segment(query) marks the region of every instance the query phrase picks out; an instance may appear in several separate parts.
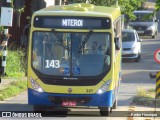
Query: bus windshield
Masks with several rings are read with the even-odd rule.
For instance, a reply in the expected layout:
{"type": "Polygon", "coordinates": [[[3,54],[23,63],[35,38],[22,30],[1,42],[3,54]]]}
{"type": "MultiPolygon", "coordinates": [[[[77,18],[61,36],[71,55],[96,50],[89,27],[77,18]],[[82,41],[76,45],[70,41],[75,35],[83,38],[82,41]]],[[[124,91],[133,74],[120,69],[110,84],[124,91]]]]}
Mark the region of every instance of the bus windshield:
{"type": "Polygon", "coordinates": [[[34,31],[32,37],[33,37],[32,42],[32,61],[31,61],[33,69],[45,75],[64,76],[96,76],[102,74],[110,69],[111,62],[111,37],[109,33],[99,33],[93,32],[89,33],[71,32],[65,32],[49,31],[51,32],[43,31],[34,31]]]}

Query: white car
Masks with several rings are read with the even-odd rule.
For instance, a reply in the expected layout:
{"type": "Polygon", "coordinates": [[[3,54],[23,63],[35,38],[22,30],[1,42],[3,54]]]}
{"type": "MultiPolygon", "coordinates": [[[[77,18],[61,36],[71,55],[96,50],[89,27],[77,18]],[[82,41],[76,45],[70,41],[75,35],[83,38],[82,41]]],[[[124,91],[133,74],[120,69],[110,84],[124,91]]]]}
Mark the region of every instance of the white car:
{"type": "Polygon", "coordinates": [[[153,11],[147,10],[137,10],[139,11],[135,11],[133,12],[136,17],[136,19],[131,21],[129,24],[129,25],[137,31],[138,35],[145,36],[152,36],[152,38],[155,38],[158,33],[158,24],[159,20],[156,17],[156,16],[153,11]]]}
{"type": "Polygon", "coordinates": [[[139,37],[136,31],[137,30],[131,29],[123,29],[122,32],[122,47],[123,49],[122,54],[122,58],[125,59],[133,59],[136,61],[134,62],[139,62],[139,61],[141,57],[141,41],[143,40],[139,39],[139,37]]]}

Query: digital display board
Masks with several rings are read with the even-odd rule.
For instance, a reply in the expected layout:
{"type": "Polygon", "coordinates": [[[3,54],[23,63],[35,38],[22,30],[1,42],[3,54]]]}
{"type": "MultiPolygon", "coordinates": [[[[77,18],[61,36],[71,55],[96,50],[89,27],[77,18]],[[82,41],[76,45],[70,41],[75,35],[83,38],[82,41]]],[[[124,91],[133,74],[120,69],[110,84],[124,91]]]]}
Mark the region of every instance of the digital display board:
{"type": "Polygon", "coordinates": [[[65,17],[49,16],[36,16],[34,19],[33,27],[34,25],[34,27],[43,28],[51,28],[68,29],[110,29],[111,27],[111,20],[108,18],[104,18],[88,17],[65,17]]]}

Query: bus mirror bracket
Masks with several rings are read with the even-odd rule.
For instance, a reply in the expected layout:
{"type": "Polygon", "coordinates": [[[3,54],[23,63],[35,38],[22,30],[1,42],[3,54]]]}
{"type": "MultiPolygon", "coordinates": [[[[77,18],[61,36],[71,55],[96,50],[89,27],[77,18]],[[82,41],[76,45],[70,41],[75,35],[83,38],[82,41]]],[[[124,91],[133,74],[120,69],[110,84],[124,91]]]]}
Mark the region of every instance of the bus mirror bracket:
{"type": "Polygon", "coordinates": [[[120,50],[121,46],[120,42],[120,38],[119,37],[115,37],[114,40],[115,44],[115,48],[116,50],[120,50]]]}

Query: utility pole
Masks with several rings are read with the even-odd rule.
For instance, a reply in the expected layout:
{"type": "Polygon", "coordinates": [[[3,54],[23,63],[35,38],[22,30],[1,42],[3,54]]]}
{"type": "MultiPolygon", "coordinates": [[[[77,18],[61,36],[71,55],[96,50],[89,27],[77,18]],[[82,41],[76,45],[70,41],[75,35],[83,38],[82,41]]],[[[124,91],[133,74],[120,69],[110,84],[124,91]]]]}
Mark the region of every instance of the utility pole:
{"type": "Polygon", "coordinates": [[[2,38],[1,42],[2,41],[3,41],[1,45],[0,51],[2,52],[1,60],[0,73],[0,83],[1,81],[1,77],[5,76],[6,74],[6,69],[5,71],[6,65],[6,60],[7,52],[7,48],[8,40],[11,35],[8,34],[8,27],[12,27],[13,13],[13,8],[10,7],[10,5],[12,1],[10,0],[3,0],[2,3],[1,7],[0,5],[1,9],[0,7],[1,11],[1,21],[0,26],[4,26],[2,38]]]}
{"type": "Polygon", "coordinates": [[[90,0],[86,0],[86,3],[89,4],[92,2],[90,0]]]}
{"type": "Polygon", "coordinates": [[[62,0],[59,0],[59,5],[62,5],[62,0]]]}
{"type": "Polygon", "coordinates": [[[118,0],[115,0],[115,5],[118,6],[118,0]]]}

